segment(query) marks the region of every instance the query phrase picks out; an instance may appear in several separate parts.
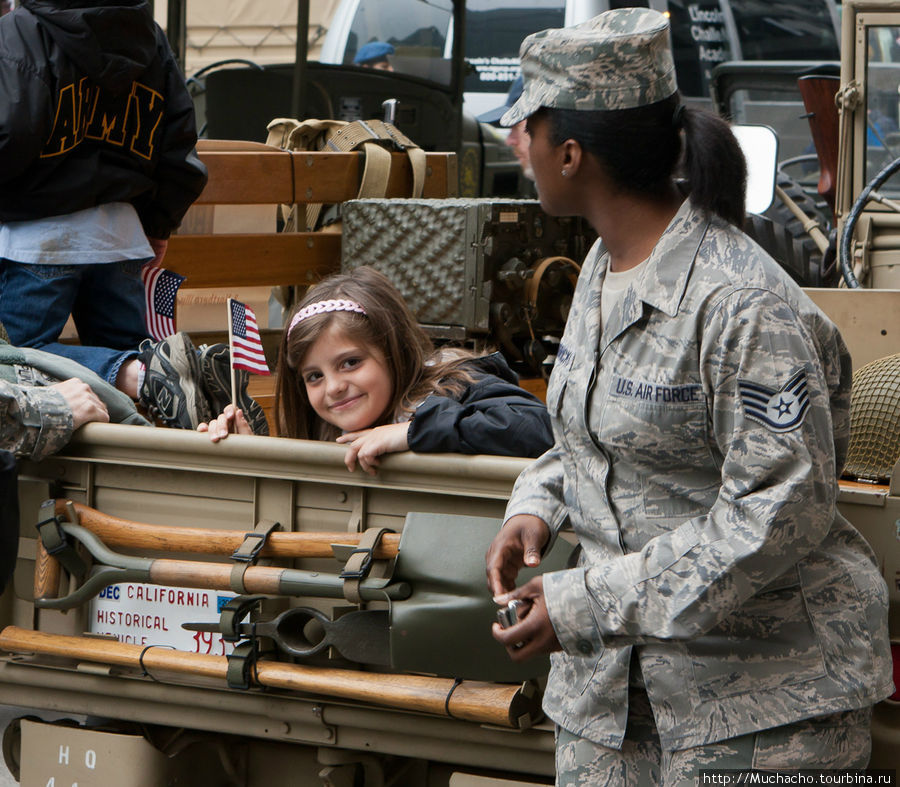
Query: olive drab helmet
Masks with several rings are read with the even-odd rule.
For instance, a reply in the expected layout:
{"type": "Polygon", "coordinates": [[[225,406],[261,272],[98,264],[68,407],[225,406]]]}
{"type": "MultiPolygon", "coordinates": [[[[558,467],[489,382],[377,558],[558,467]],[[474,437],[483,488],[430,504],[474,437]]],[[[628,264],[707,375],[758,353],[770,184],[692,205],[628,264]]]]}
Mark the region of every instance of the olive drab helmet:
{"type": "Polygon", "coordinates": [[[884,481],[889,479],[895,465],[900,457],[900,353],[872,361],[854,372],[851,400],[851,434],[844,474],[867,480],[884,481]]]}

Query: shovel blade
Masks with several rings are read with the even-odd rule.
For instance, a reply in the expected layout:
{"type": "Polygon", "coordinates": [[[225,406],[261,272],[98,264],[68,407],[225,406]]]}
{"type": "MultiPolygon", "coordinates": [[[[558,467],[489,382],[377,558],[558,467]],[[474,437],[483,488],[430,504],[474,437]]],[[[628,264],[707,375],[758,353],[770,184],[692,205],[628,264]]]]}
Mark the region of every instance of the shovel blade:
{"type": "MultiPolygon", "coordinates": [[[[408,582],[414,590],[409,598],[392,603],[391,647],[391,667],[405,671],[426,672],[448,677],[486,681],[519,682],[544,676],[549,670],[549,657],[540,657],[521,663],[511,662],[504,648],[492,637],[491,630],[498,609],[488,589],[485,571],[485,553],[503,522],[491,518],[410,512],[406,517],[393,578],[408,582]]],[[[543,557],[539,569],[521,570],[517,582],[520,586],[536,574],[566,568],[574,547],[563,539],[557,539],[552,550],[543,557]]]]}

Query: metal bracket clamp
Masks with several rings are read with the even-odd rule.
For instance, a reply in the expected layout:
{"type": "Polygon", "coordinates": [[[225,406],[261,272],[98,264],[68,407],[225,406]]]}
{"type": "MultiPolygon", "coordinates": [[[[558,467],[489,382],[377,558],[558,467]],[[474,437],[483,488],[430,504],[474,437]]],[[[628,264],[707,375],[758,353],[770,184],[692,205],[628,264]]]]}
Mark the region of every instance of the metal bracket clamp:
{"type": "Polygon", "coordinates": [[[237,642],[244,638],[244,635],[238,632],[238,627],[243,619],[253,611],[266,596],[238,596],[228,601],[222,609],[219,621],[219,630],[224,640],[228,642],[237,642]]]}
{"type": "Polygon", "coordinates": [[[280,529],[280,523],[269,520],[261,520],[253,531],[246,532],[243,543],[231,554],[231,559],[236,562],[231,571],[230,584],[232,590],[239,594],[246,593],[243,578],[246,569],[257,562],[260,553],[266,543],[271,532],[280,529]]]}
{"type": "Polygon", "coordinates": [[[251,678],[255,669],[259,654],[257,646],[257,640],[253,638],[235,647],[233,653],[226,655],[227,663],[226,678],[229,688],[246,690],[251,688],[252,682],[251,678]]]}
{"type": "Polygon", "coordinates": [[[388,528],[371,528],[363,532],[360,538],[359,544],[350,554],[339,577],[344,580],[343,587],[344,597],[352,603],[357,604],[361,603],[362,599],[359,592],[360,583],[369,575],[374,559],[374,551],[385,533],[395,532],[388,528]]]}
{"type": "Polygon", "coordinates": [[[52,516],[38,522],[36,526],[42,543],[47,554],[59,561],[69,574],[80,580],[86,575],[87,567],[85,561],[81,558],[63,530],[58,516],[52,516]]]}

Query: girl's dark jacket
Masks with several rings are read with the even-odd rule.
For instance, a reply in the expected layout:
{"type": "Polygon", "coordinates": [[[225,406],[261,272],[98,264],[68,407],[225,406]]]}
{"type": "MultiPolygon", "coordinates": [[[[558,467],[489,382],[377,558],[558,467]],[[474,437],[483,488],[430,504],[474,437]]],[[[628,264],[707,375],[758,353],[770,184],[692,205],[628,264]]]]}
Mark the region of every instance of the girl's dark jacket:
{"type": "Polygon", "coordinates": [[[166,37],[154,20],[147,0],[23,0],[19,7],[0,18],[0,222],[31,220],[73,212],[111,202],[131,202],[136,208],[147,236],[166,239],[205,185],[207,173],[194,150],[197,138],[193,104],[166,37]]]}
{"type": "Polygon", "coordinates": [[[425,453],[447,452],[469,454],[488,454],[523,457],[538,457],[554,444],[549,418],[545,404],[517,384],[517,377],[498,352],[472,360],[465,368],[475,377],[457,398],[432,394],[416,409],[408,433],[410,450],[425,453]]]}

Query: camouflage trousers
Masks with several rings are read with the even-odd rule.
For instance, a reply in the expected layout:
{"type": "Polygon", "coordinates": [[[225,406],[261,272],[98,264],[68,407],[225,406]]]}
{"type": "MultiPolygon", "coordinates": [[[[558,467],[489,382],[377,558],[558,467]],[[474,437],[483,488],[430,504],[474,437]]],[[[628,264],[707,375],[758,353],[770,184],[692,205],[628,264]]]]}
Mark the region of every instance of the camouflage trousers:
{"type": "Polygon", "coordinates": [[[629,713],[625,740],[621,750],[608,748],[579,737],[559,727],[556,731],[556,784],[561,787],[696,787],[700,770],[751,769],[829,769],[862,768],[867,765],[871,747],[871,708],[821,716],[710,744],[681,750],[667,751],[661,748],[647,693],[641,688],[629,688],[629,713]]]}

